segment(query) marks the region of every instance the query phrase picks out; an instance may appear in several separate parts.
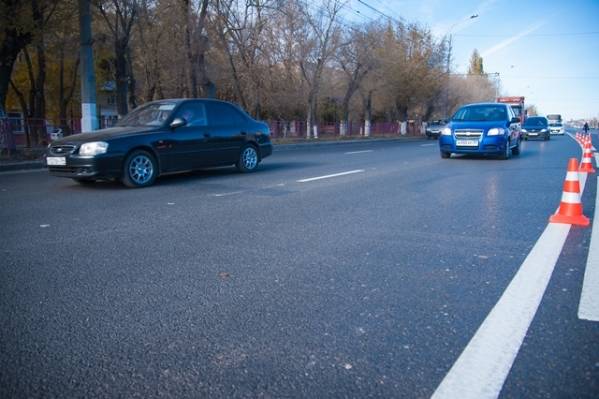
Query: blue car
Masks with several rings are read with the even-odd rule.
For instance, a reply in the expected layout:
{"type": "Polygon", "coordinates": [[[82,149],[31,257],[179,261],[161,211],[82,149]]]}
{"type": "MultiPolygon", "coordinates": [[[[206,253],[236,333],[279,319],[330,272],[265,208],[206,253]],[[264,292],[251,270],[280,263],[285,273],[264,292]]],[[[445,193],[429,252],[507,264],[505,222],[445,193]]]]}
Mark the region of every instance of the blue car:
{"type": "Polygon", "coordinates": [[[521,135],[521,123],[509,105],[500,103],[477,103],[463,106],[455,113],[448,124],[442,129],[439,144],[441,158],[450,158],[452,153],[475,154],[488,154],[497,155],[501,159],[508,159],[511,154],[518,155],[520,151],[521,135]]]}

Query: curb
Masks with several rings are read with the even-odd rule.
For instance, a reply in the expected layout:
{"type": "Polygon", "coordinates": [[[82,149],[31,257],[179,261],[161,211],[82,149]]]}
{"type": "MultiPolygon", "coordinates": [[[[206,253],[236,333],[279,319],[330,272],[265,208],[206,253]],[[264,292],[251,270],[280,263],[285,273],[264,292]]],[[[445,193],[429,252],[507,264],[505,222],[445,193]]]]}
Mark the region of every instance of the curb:
{"type": "Polygon", "coordinates": [[[46,168],[44,161],[25,161],[27,162],[5,163],[0,163],[0,172],[16,171],[25,170],[37,170],[46,168]]]}
{"type": "MultiPolygon", "coordinates": [[[[414,137],[415,138],[410,137],[408,138],[396,138],[374,139],[353,140],[343,141],[328,141],[318,142],[319,139],[313,139],[315,142],[289,144],[273,145],[273,152],[280,151],[286,151],[295,149],[316,148],[320,147],[341,146],[356,145],[368,143],[376,143],[394,141],[415,141],[422,140],[422,138],[414,137]]],[[[44,160],[38,160],[36,161],[31,161],[8,163],[0,163],[0,172],[47,169],[44,160]]]]}

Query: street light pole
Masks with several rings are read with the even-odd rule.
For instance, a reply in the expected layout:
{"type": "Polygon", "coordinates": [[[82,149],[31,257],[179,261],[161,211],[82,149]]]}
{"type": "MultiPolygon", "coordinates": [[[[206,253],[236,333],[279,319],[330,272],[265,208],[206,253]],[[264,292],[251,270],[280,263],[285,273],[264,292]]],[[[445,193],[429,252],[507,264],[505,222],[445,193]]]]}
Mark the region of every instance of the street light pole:
{"type": "Polygon", "coordinates": [[[498,102],[498,100],[499,78],[500,73],[498,72],[491,72],[486,75],[494,75],[495,77],[495,102],[498,102]]]}
{"type": "Polygon", "coordinates": [[[445,108],[444,117],[447,118],[448,110],[448,101],[449,81],[451,65],[451,60],[452,40],[452,36],[451,32],[453,28],[457,25],[470,20],[478,17],[478,15],[472,15],[467,19],[454,23],[450,28],[448,32],[449,39],[448,40],[448,53],[446,69],[447,77],[448,78],[446,88],[446,101],[445,108]]]}
{"type": "Polygon", "coordinates": [[[452,34],[451,32],[454,27],[462,23],[478,17],[478,15],[472,15],[467,19],[454,23],[450,28],[448,32],[449,40],[448,52],[447,65],[447,72],[449,73],[450,69],[451,59],[452,39],[452,34]]]}

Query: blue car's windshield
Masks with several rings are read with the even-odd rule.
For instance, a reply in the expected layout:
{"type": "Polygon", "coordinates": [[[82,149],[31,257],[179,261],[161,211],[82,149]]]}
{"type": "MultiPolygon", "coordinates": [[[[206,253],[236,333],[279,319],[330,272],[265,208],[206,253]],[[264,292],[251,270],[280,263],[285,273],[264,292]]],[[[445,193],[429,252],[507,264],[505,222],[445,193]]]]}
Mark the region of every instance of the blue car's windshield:
{"type": "Polygon", "coordinates": [[[452,117],[452,121],[502,121],[507,120],[507,115],[505,107],[501,106],[497,106],[490,104],[492,105],[468,106],[460,108],[452,117]]]}
{"type": "Polygon", "coordinates": [[[114,126],[118,127],[135,126],[155,126],[162,125],[172,111],[176,104],[172,102],[162,102],[158,103],[148,103],[137,108],[129,113],[114,126]]]}

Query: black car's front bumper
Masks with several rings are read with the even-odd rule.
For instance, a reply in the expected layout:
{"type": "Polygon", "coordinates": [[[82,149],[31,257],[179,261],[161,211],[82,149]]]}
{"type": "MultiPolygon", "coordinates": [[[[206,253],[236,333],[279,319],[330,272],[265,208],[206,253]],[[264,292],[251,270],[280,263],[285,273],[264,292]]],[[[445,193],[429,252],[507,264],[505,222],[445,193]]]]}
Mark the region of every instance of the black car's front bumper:
{"type": "Polygon", "coordinates": [[[54,165],[48,164],[48,157],[57,158],[53,155],[46,155],[45,162],[50,174],[58,177],[77,178],[113,179],[122,177],[122,158],[111,156],[90,156],[84,157],[70,154],[63,157],[65,161],[65,165],[54,165]]]}

